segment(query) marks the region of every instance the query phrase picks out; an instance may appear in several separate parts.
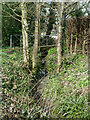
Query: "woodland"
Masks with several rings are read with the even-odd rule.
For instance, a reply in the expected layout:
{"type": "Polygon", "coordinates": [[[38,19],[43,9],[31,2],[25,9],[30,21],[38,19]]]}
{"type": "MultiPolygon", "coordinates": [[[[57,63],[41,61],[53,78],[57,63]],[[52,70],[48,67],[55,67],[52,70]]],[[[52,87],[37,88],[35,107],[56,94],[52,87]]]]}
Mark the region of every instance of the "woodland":
{"type": "Polygon", "coordinates": [[[21,2],[3,2],[0,4],[2,13],[2,19],[0,19],[0,25],[2,21],[2,40],[0,39],[0,43],[2,42],[2,49],[0,49],[0,56],[2,57],[1,64],[0,68],[2,76],[0,81],[1,83],[0,89],[2,89],[0,93],[1,98],[0,98],[2,109],[0,112],[0,116],[2,120],[50,120],[55,119],[59,120],[72,119],[70,120],[76,119],[80,120],[81,119],[85,119],[89,120],[89,106],[88,108],[89,102],[88,90],[89,68],[89,59],[90,54],[89,50],[90,36],[89,32],[90,28],[90,23],[89,25],[90,17],[90,8],[89,10],[90,3],[88,0],[83,2],[82,1],[76,2],[66,2],[63,0],[60,2],[56,2],[52,0],[51,2],[43,2],[38,1],[34,2],[26,2],[24,0],[21,2]]]}

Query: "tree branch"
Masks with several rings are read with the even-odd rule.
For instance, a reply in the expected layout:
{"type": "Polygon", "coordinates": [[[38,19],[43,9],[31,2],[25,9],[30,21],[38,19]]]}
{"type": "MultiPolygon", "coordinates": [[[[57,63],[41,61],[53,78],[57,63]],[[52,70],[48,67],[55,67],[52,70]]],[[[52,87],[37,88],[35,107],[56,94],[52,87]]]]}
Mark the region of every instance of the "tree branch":
{"type": "Polygon", "coordinates": [[[21,20],[20,20],[11,14],[6,11],[2,9],[3,13],[4,12],[16,20],[22,23],[21,20]]]}
{"type": "Polygon", "coordinates": [[[15,9],[13,9],[9,6],[6,4],[5,4],[9,9],[13,11],[13,12],[16,16],[20,17],[22,17],[13,10],[15,9]]]}

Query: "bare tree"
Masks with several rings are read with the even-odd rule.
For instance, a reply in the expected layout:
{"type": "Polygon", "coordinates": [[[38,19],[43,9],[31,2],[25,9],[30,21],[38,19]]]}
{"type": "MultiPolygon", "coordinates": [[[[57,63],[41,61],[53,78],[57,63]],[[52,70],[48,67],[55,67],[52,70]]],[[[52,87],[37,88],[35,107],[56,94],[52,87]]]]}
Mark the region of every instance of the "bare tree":
{"type": "Polygon", "coordinates": [[[22,30],[23,44],[23,53],[24,61],[27,66],[29,66],[29,42],[28,29],[27,16],[27,12],[26,3],[24,2],[21,3],[22,19],[22,30]]]}
{"type": "Polygon", "coordinates": [[[75,45],[74,52],[75,55],[77,52],[77,43],[78,39],[76,35],[75,45]]]}
{"type": "Polygon", "coordinates": [[[58,33],[57,46],[57,73],[59,73],[61,62],[61,27],[62,17],[64,4],[63,2],[59,3],[58,4],[58,17],[59,21],[58,28],[58,33]]]}
{"type": "Polygon", "coordinates": [[[35,38],[33,47],[33,51],[32,62],[33,60],[32,66],[33,70],[37,65],[37,56],[38,48],[39,34],[39,30],[40,26],[39,28],[40,22],[39,24],[40,20],[40,3],[38,2],[36,2],[36,14],[35,27],[35,38]]]}
{"type": "MultiPolygon", "coordinates": [[[[29,59],[30,61],[29,56],[29,45],[28,41],[29,43],[28,29],[27,14],[27,8],[25,0],[24,0],[20,3],[18,3],[20,7],[21,8],[17,7],[17,8],[21,10],[22,15],[17,14],[16,9],[13,8],[10,4],[6,4],[5,2],[5,4],[12,12],[12,14],[5,10],[2,11],[4,12],[10,16],[14,19],[20,22],[21,22],[22,26],[22,30],[23,44],[23,55],[25,64],[29,67],[29,59]]],[[[16,6],[16,3],[15,4],[16,6]]]]}
{"type": "Polygon", "coordinates": [[[71,32],[71,38],[70,49],[70,53],[72,56],[72,50],[73,38],[73,34],[71,32]]]}

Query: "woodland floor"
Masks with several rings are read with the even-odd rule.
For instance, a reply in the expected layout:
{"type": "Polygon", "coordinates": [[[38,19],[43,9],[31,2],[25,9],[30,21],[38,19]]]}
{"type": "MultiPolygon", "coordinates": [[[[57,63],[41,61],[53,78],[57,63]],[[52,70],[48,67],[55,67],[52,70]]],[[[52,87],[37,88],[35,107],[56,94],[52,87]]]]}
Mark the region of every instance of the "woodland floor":
{"type": "MultiPolygon", "coordinates": [[[[35,110],[36,108],[37,113],[40,113],[41,117],[46,116],[44,117],[61,118],[88,118],[88,57],[80,54],[78,55],[77,55],[73,64],[69,65],[60,72],[60,74],[52,73],[48,74],[47,76],[43,78],[38,87],[37,92],[41,94],[38,104],[36,102],[35,106],[33,103],[35,110]]],[[[3,101],[4,99],[3,106],[4,106],[3,109],[4,112],[12,117],[13,116],[17,118],[19,115],[23,116],[25,112],[26,111],[23,110],[28,109],[28,103],[30,103],[31,99],[28,94],[30,94],[26,92],[30,89],[33,89],[29,86],[32,86],[30,82],[31,77],[28,74],[27,70],[23,68],[23,61],[22,63],[23,57],[21,53],[20,53],[18,48],[14,49],[10,49],[6,48],[8,49],[3,49],[1,54],[2,56],[2,69],[1,67],[2,73],[2,84],[3,94],[6,95],[7,99],[6,99],[4,95],[3,101]],[[18,112],[16,112],[14,113],[13,109],[18,112]],[[8,111],[5,109],[8,108],[8,111]]],[[[32,117],[36,115],[35,111],[33,109],[31,113],[30,111],[32,117]]]]}

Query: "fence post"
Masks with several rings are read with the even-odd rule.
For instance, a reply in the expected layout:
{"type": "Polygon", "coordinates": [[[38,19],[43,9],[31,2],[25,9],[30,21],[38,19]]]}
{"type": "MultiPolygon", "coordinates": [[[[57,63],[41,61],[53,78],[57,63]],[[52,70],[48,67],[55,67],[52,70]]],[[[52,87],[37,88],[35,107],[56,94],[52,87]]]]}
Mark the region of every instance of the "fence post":
{"type": "Polygon", "coordinates": [[[22,36],[20,36],[20,53],[22,50],[22,36]]]}
{"type": "Polygon", "coordinates": [[[10,35],[10,48],[12,48],[12,35],[10,35]]]}

